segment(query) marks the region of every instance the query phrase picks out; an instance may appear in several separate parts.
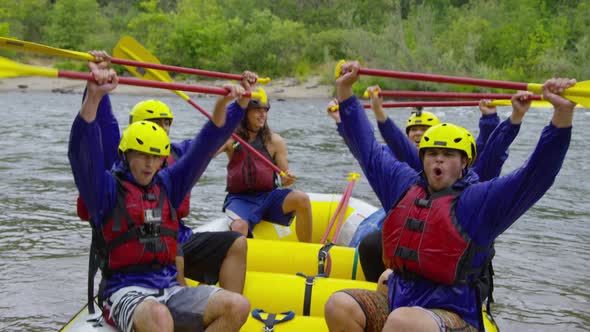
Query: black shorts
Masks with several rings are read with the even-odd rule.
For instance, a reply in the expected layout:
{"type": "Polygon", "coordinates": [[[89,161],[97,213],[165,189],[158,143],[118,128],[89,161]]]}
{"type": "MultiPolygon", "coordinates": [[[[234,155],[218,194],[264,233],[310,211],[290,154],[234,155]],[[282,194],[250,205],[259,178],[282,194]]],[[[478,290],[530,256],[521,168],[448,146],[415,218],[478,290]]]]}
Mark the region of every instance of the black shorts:
{"type": "Polygon", "coordinates": [[[185,277],[204,283],[213,285],[217,283],[219,278],[219,271],[229,249],[237,238],[242,236],[239,232],[225,231],[223,232],[203,232],[193,234],[186,242],[182,244],[182,250],[184,254],[185,277]]]}

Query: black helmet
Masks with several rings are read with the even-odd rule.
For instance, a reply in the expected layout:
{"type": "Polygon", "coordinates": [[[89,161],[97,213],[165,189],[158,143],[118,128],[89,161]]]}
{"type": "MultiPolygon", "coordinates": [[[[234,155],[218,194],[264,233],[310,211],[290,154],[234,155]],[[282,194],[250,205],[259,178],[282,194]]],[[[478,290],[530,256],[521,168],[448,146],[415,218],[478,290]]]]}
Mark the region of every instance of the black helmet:
{"type": "Polygon", "coordinates": [[[268,111],[270,108],[270,103],[268,100],[266,104],[261,103],[261,101],[257,99],[250,99],[250,100],[247,106],[246,110],[262,108],[266,109],[268,111]]]}

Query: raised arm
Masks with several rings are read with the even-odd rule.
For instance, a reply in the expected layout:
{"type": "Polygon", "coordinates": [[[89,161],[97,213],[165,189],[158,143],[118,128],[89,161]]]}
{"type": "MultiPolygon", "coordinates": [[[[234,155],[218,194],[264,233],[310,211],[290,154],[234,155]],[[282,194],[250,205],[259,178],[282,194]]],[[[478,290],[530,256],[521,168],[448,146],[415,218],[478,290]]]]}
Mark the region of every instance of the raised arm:
{"type": "Polygon", "coordinates": [[[169,191],[172,207],[178,207],[184,198],[201,176],[215,154],[228,139],[239,123],[245,113],[245,109],[241,107],[241,102],[236,101],[230,104],[227,109],[227,116],[222,127],[217,127],[212,121],[208,121],[192,141],[185,155],[178,161],[171,166],[163,170],[159,173],[164,184],[169,191]]]}
{"type": "MultiPolygon", "coordinates": [[[[476,140],[476,150],[479,155],[484,149],[489,138],[491,134],[500,123],[499,115],[498,117],[497,112],[496,106],[488,106],[490,100],[481,100],[479,103],[479,109],[481,113],[479,124],[479,134],[476,140]]],[[[507,159],[507,153],[506,156],[507,159]]]]}
{"type": "Polygon", "coordinates": [[[528,98],[531,94],[530,92],[520,91],[512,97],[513,110],[511,116],[500,124],[496,128],[492,133],[487,141],[483,150],[478,150],[479,154],[473,166],[473,171],[479,175],[481,181],[486,181],[499,176],[502,168],[508,156],[508,149],[516,137],[520,129],[521,124],[525,115],[528,111],[530,107],[530,101],[528,98]]]}
{"type": "Polygon", "coordinates": [[[421,172],[423,169],[416,147],[408,138],[404,132],[394,124],[392,120],[388,117],[384,122],[378,122],[378,128],[387,145],[398,160],[405,162],[416,171],[421,172]]]}
{"type": "Polygon", "coordinates": [[[562,166],[571,138],[571,125],[575,104],[555,94],[572,85],[576,81],[564,79],[553,79],[547,81],[543,86],[543,93],[544,99],[550,101],[555,107],[551,122],[543,131],[538,143],[530,157],[522,167],[505,176],[469,187],[459,200],[457,207],[457,213],[459,220],[473,220],[473,222],[463,225],[479,244],[488,244],[509,227],[544,195],[554,182],[557,175],[562,166]]]}
{"type": "Polygon", "coordinates": [[[96,81],[89,81],[87,85],[87,95],[83,102],[81,111],[74,121],[71,131],[68,152],[68,156],[76,185],[82,198],[86,204],[93,220],[96,224],[101,221],[105,210],[105,206],[109,206],[114,198],[108,195],[109,188],[114,188],[115,184],[107,168],[103,146],[101,141],[102,133],[96,117],[98,106],[103,96],[116,88],[118,80],[115,72],[108,68],[108,61],[102,61],[98,63],[89,62],[89,67],[96,81]]]}
{"type": "Polygon", "coordinates": [[[118,122],[113,113],[109,95],[107,93],[101,100],[99,104],[97,113],[96,120],[101,130],[101,140],[103,148],[106,170],[111,170],[113,166],[119,161],[118,146],[121,136],[118,122]]]}
{"type": "Polygon", "coordinates": [[[357,62],[350,62],[342,66],[342,76],[336,80],[337,94],[340,104],[340,114],[342,122],[343,133],[350,149],[360,165],[371,186],[380,200],[383,207],[387,210],[398,200],[411,184],[415,183],[418,172],[412,169],[405,163],[399,161],[390,154],[385,152],[381,145],[376,141],[373,128],[369,121],[361,104],[352,93],[352,85],[358,78],[358,70],[359,66],[357,62]]]}

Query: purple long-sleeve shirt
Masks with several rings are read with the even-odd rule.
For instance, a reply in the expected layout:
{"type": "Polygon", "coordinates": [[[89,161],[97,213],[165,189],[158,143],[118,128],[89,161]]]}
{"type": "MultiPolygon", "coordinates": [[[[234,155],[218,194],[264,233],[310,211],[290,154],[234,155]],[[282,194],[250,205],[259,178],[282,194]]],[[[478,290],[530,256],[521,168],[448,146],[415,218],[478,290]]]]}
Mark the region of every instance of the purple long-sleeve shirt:
{"type": "MultiPolygon", "coordinates": [[[[95,227],[100,227],[110,213],[115,207],[117,200],[117,183],[113,174],[106,168],[103,148],[101,141],[101,128],[97,121],[87,122],[78,115],[74,121],[71,131],[68,155],[77,188],[87,206],[95,227]]],[[[215,153],[226,141],[237,126],[246,112],[235,102],[228,106],[226,122],[223,127],[219,128],[209,121],[204,126],[191,143],[185,155],[173,165],[157,172],[151,184],[156,184],[165,187],[171,206],[177,208],[205,170],[215,153]]],[[[154,272],[115,274],[108,279],[104,295],[108,296],[120,288],[133,285],[151,288],[166,288],[177,284],[176,279],[176,267],[172,264],[154,272]]],[[[135,182],[130,172],[124,170],[127,180],[135,182]]]]}
{"type": "MultiPolygon", "coordinates": [[[[483,182],[473,183],[472,171],[452,186],[464,188],[454,207],[455,216],[463,231],[470,237],[474,244],[481,246],[490,246],[495,239],[541,198],[553,183],[561,167],[570,142],[571,128],[558,128],[550,124],[543,129],[539,142],[532,154],[522,167],[504,176],[483,182]]],[[[389,211],[412,185],[425,185],[423,175],[404,162],[397,160],[393,154],[384,153],[381,146],[374,137],[374,131],[360,102],[354,96],[340,103],[340,113],[344,138],[385,209],[389,211]]],[[[479,311],[475,288],[465,285],[451,286],[435,283],[425,279],[419,280],[407,280],[403,276],[393,273],[388,281],[390,305],[391,310],[407,306],[420,306],[426,308],[441,308],[454,311],[473,326],[479,327],[479,311]]],[[[482,260],[474,263],[482,264],[482,260]]]]}

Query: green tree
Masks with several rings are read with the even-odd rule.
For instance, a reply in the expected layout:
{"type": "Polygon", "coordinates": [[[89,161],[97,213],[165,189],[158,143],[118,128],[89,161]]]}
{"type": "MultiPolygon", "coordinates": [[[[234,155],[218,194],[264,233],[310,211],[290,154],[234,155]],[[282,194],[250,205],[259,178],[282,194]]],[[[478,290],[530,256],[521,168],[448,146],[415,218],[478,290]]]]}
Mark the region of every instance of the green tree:
{"type": "Polygon", "coordinates": [[[0,5],[1,10],[7,11],[2,20],[4,25],[10,26],[11,35],[17,38],[32,41],[40,41],[42,36],[41,28],[46,25],[49,18],[47,12],[50,7],[49,3],[45,0],[24,0],[20,1],[6,1],[0,5]]]}
{"type": "Polygon", "coordinates": [[[88,49],[105,48],[104,39],[105,32],[109,31],[109,23],[99,10],[99,6],[95,0],[61,0],[56,2],[48,13],[49,18],[48,23],[43,29],[44,42],[60,48],[88,50],[88,49]]]}

